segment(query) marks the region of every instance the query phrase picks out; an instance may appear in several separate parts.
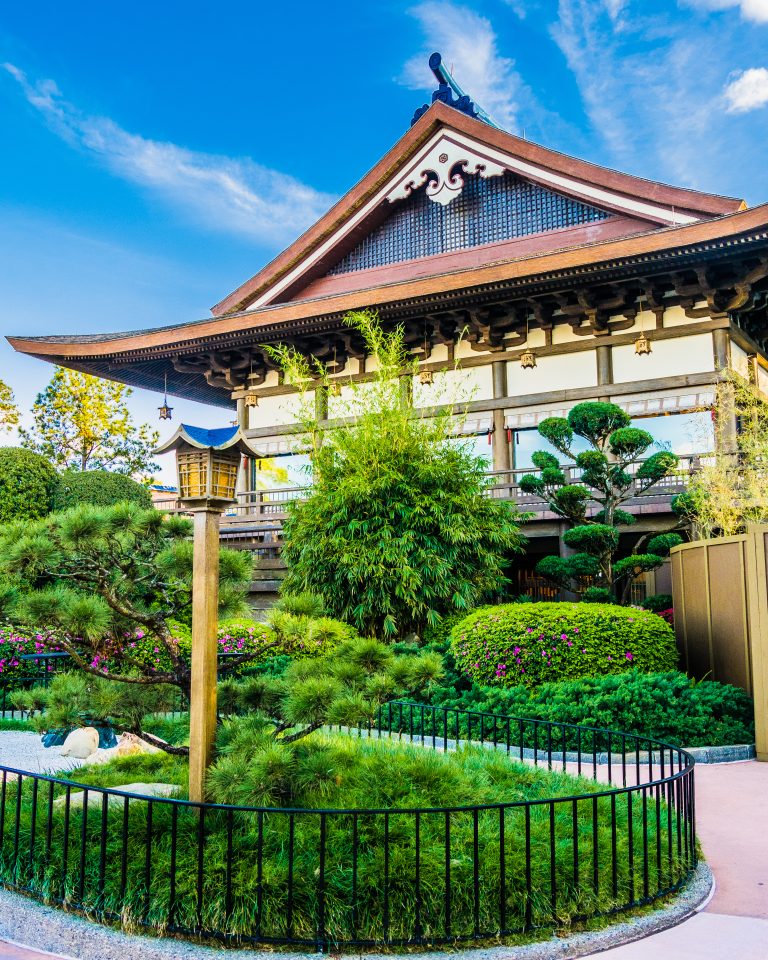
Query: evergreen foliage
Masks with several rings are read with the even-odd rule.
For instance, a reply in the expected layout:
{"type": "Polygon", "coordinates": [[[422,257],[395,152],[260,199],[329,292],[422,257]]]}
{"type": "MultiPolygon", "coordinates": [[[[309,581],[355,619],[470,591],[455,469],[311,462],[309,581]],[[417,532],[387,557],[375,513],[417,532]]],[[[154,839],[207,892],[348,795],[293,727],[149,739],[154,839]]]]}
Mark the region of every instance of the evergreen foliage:
{"type": "Polygon", "coordinates": [[[89,504],[102,507],[109,506],[122,502],[134,503],[145,510],[152,507],[152,498],[148,488],[125,475],[104,470],[94,470],[76,471],[70,469],[61,474],[53,496],[53,510],[65,510],[81,504],[89,504]]]}
{"type": "MultiPolygon", "coordinates": [[[[91,674],[132,684],[158,685],[169,684],[189,695],[190,666],[173,631],[173,621],[190,621],[191,608],[192,552],[190,521],[123,502],[111,507],[80,506],[30,523],[18,521],[0,528],[0,615],[11,622],[55,637],[57,646],[71,655],[77,667],[91,674]],[[136,640],[145,639],[168,664],[160,668],[148,658],[134,655],[136,640]]],[[[220,610],[223,615],[241,612],[251,576],[252,559],[242,551],[222,550],[220,566],[220,610]]],[[[230,670],[254,654],[250,653],[227,662],[221,669],[230,670]]]]}
{"type": "Polygon", "coordinates": [[[560,587],[574,590],[587,600],[605,599],[615,595],[626,602],[633,581],[640,573],[660,567],[670,548],[683,540],[676,532],[654,538],[646,553],[639,552],[645,538],[638,542],[632,555],[617,562],[614,558],[619,546],[619,525],[632,525],[634,517],[620,507],[631,496],[644,493],[675,469],[679,459],[668,451],[659,451],[646,458],[633,475],[628,468],[645,455],[654,442],[651,433],[631,426],[630,416],[614,403],[586,402],[574,406],[566,418],[548,417],[538,427],[540,435],[581,471],[579,482],[569,483],[556,457],[545,451],[536,451],[531,459],[540,473],[524,475],[519,482],[523,491],[544,496],[551,510],[574,525],[563,536],[564,541],[578,552],[574,557],[546,557],[536,566],[539,573],[560,587]],[[589,442],[590,449],[577,453],[572,450],[576,436],[589,442]],[[600,508],[592,518],[587,515],[590,502],[596,502],[600,508]]]}
{"type": "Polygon", "coordinates": [[[673,669],[679,660],[673,631],[663,619],[648,611],[604,603],[543,603],[510,604],[480,608],[455,626],[450,636],[457,668],[475,683],[500,686],[535,685],[544,682],[631,671],[656,672],[673,669]]]}
{"type": "Polygon", "coordinates": [[[45,516],[51,511],[58,476],[54,468],[44,456],[26,449],[10,447],[0,447],[0,524],[16,520],[35,520],[45,516]]]}
{"type": "MultiPolygon", "coordinates": [[[[548,682],[532,687],[521,684],[506,687],[459,684],[434,686],[425,701],[441,707],[484,712],[500,716],[522,717],[560,724],[576,724],[620,731],[685,747],[749,744],[754,743],[754,708],[750,696],[740,688],[712,681],[693,681],[680,671],[643,673],[631,669],[630,672],[548,682]]],[[[578,742],[576,731],[565,731],[567,749],[576,749],[578,742]]],[[[607,749],[607,738],[601,736],[595,741],[598,750],[607,749]]],[[[581,738],[582,750],[592,749],[591,738],[581,738]]],[[[554,734],[559,743],[561,731],[556,730],[554,734]]]]}
{"type": "MultiPolygon", "coordinates": [[[[405,349],[402,328],[387,334],[371,312],[349,314],[345,322],[362,336],[375,371],[370,382],[345,385],[350,400],[339,399],[339,416],[348,418],[343,428],[321,432],[313,408],[305,405],[304,438],[314,438],[312,457],[313,485],[309,496],[290,505],[282,554],[289,568],[284,587],[287,594],[308,591],[321,597],[330,613],[354,625],[362,633],[392,638],[437,622],[440,616],[473,608],[484,596],[497,592],[506,582],[504,573],[510,553],[520,549],[519,517],[511,504],[488,498],[484,463],[452,438],[457,424],[450,407],[444,413],[415,409],[405,388],[416,370],[405,349]]],[[[289,380],[311,390],[326,389],[329,377],[323,368],[311,369],[299,355],[287,348],[273,351],[289,380]]]]}

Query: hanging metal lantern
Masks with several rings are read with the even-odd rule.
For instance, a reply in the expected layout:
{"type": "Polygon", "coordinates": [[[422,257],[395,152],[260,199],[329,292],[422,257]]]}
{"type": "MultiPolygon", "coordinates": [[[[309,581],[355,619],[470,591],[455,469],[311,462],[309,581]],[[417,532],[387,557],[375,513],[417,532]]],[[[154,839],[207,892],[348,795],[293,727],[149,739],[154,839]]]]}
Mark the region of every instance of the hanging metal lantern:
{"type": "Polygon", "coordinates": [[[164,385],[164,402],[159,408],[159,420],[172,420],[172,410],[173,408],[168,405],[167,392],[167,374],[165,374],[164,385]]]}
{"type": "Polygon", "coordinates": [[[328,394],[331,396],[337,397],[341,395],[342,389],[340,383],[333,382],[328,384],[328,394]]]}
{"type": "Polygon", "coordinates": [[[522,369],[531,369],[537,366],[536,356],[532,350],[526,349],[520,356],[520,364],[522,369]]]}
{"type": "Polygon", "coordinates": [[[245,394],[244,399],[244,403],[247,408],[253,408],[259,406],[259,395],[253,388],[249,388],[245,394]]]}
{"type": "Polygon", "coordinates": [[[422,370],[419,374],[419,380],[420,384],[425,385],[432,385],[434,382],[434,375],[432,370],[422,370]]]}
{"type": "Polygon", "coordinates": [[[635,353],[638,355],[646,355],[652,353],[652,348],[650,340],[649,340],[642,331],[635,341],[635,353]]]}

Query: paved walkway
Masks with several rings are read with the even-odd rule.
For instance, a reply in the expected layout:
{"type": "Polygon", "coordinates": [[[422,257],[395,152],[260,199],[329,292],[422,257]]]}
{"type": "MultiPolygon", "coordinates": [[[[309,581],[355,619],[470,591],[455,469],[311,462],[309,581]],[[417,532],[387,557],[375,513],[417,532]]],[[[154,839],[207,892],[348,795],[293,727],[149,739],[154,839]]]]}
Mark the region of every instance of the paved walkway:
{"type": "MultiPolygon", "coordinates": [[[[768,763],[748,762],[696,767],[696,789],[698,832],[706,856],[717,881],[716,892],[704,911],[678,926],[649,938],[598,954],[606,960],[768,960],[768,763]]],[[[50,960],[51,954],[0,942],[0,960],[50,960]]],[[[44,951],[47,944],[29,944],[44,951]]]]}

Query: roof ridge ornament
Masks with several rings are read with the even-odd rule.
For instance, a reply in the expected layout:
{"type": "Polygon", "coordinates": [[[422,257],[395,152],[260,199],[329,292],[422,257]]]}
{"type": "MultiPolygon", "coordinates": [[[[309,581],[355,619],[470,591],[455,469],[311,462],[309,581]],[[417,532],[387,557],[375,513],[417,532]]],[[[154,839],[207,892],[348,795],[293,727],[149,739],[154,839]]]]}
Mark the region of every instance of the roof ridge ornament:
{"type": "MultiPolygon", "coordinates": [[[[471,117],[498,129],[501,129],[481,106],[472,100],[470,96],[466,94],[443,64],[441,53],[435,52],[429,57],[429,66],[438,82],[438,88],[432,94],[432,103],[439,101],[471,117]]],[[[416,110],[411,121],[412,127],[429,108],[431,104],[425,104],[416,110]]]]}

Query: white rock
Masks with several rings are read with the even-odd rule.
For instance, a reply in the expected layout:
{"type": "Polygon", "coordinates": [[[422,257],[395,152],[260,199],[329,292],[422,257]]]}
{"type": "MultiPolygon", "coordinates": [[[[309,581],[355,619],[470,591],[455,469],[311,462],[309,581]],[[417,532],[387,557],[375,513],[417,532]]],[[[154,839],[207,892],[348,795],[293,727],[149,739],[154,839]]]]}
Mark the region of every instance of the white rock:
{"type": "Polygon", "coordinates": [[[89,757],[98,749],[99,743],[99,733],[94,727],[86,727],[74,730],[67,737],[60,750],[60,755],[63,756],[81,759],[85,759],[89,757]]]}

